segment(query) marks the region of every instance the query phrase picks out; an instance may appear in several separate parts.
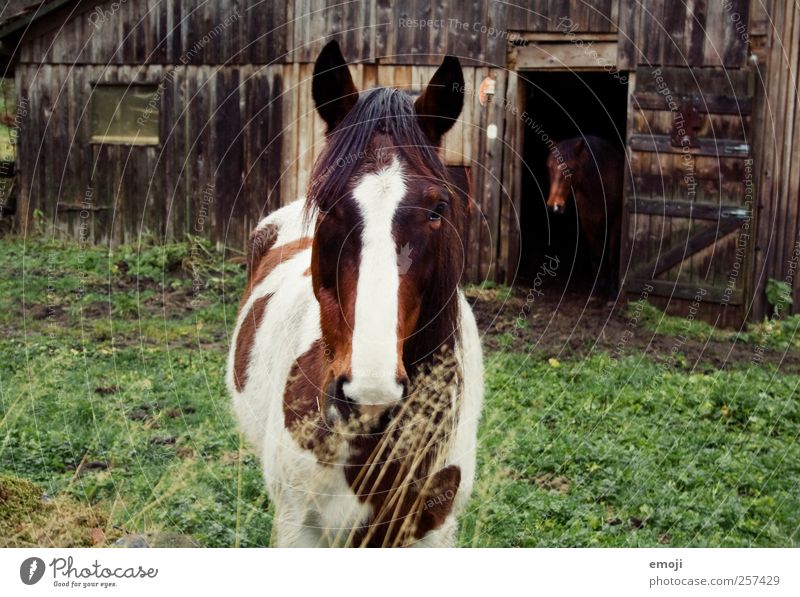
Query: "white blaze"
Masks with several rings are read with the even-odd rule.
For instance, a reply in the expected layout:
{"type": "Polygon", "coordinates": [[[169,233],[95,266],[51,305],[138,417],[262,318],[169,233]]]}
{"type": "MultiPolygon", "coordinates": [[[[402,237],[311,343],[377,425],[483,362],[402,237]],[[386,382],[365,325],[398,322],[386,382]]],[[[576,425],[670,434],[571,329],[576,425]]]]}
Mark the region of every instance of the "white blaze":
{"type": "Polygon", "coordinates": [[[352,192],[363,218],[362,246],[356,294],[351,366],[351,381],[343,384],[344,393],[358,404],[372,405],[390,403],[401,399],[403,388],[396,380],[398,364],[397,343],[399,278],[396,243],[392,233],[392,222],[398,206],[405,195],[406,189],[399,161],[395,159],[392,165],[375,174],[367,174],[352,192]]]}

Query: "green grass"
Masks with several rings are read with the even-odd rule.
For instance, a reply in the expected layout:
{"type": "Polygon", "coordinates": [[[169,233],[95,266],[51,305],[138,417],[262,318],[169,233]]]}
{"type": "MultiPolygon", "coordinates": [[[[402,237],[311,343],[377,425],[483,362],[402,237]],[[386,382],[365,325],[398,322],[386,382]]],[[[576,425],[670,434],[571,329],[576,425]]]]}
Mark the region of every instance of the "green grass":
{"type": "Polygon", "coordinates": [[[111,513],[111,523],[124,531],[175,530],[195,536],[204,545],[266,545],[270,539],[271,518],[260,471],[253,455],[245,451],[232,420],[224,386],[226,325],[235,314],[237,297],[226,294],[229,282],[237,293],[244,283],[241,267],[228,264],[206,247],[197,248],[193,261],[191,246],[147,247],[141,251],[125,248],[111,255],[95,246],[83,249],[52,242],[35,242],[24,248],[21,242],[4,242],[0,248],[0,295],[9,307],[0,313],[0,359],[0,469],[39,482],[51,496],[65,492],[111,513]],[[81,462],[108,465],[75,475],[81,462]],[[164,311],[164,299],[186,308],[176,318],[174,308],[164,311]],[[193,292],[192,264],[197,266],[200,290],[193,292]]]}
{"type": "Polygon", "coordinates": [[[640,322],[651,332],[669,336],[680,336],[700,342],[714,341],[730,343],[734,342],[759,346],[775,351],[800,351],[800,314],[779,316],[774,315],[756,323],[749,323],[741,330],[734,330],[716,327],[698,319],[691,319],[663,314],[662,310],[644,301],[627,305],[626,314],[640,322]]]}
{"type": "MultiPolygon", "coordinates": [[[[124,532],[167,531],[190,534],[203,546],[269,545],[272,515],[257,462],[236,431],[223,383],[227,341],[244,279],[243,269],[198,240],[169,246],[124,247],[114,252],[51,241],[0,240],[0,402],[0,472],[36,482],[52,497],[95,510],[111,538],[124,532]]],[[[800,378],[784,376],[766,366],[694,376],[641,358],[613,359],[602,353],[581,361],[548,362],[548,355],[495,352],[486,356],[486,405],[480,431],[479,473],[473,498],[461,523],[459,542],[467,546],[685,546],[797,545],[800,520],[800,425],[796,389],[800,378]]],[[[508,288],[481,288],[504,296],[508,288]]]]}
{"type": "Polygon", "coordinates": [[[800,445],[800,414],[796,394],[799,377],[782,377],[767,369],[687,375],[632,356],[617,362],[604,355],[555,367],[540,359],[517,354],[495,354],[486,359],[487,399],[480,439],[479,475],[471,512],[462,523],[461,538],[464,544],[488,546],[714,546],[797,545],[800,520],[800,445]]]}

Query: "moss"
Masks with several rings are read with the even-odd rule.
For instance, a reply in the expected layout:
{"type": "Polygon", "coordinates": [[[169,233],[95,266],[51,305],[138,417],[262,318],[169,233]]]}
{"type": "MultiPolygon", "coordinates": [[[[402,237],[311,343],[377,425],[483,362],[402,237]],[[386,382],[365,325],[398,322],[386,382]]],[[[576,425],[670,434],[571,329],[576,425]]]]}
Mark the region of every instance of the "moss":
{"type": "Polygon", "coordinates": [[[0,547],[26,547],[35,546],[83,547],[104,545],[109,543],[121,533],[108,529],[106,517],[90,506],[84,505],[65,495],[46,502],[42,499],[43,493],[41,487],[27,480],[2,473],[0,477],[0,547]]]}
{"type": "Polygon", "coordinates": [[[8,526],[15,525],[30,517],[31,513],[41,508],[43,491],[39,486],[27,480],[3,474],[0,477],[0,530],[5,531],[8,526]]]}

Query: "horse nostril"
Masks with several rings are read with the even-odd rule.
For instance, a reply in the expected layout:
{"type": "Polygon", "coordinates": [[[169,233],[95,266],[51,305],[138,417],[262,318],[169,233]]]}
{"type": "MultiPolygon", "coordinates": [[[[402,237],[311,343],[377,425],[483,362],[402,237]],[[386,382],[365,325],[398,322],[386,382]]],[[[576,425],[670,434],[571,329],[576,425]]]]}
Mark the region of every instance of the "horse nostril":
{"type": "Polygon", "coordinates": [[[407,376],[403,376],[398,378],[397,382],[402,386],[402,398],[407,398],[410,388],[410,382],[407,376]]]}
{"type": "Polygon", "coordinates": [[[331,419],[338,418],[345,420],[349,419],[355,409],[355,404],[351,399],[347,397],[343,389],[343,385],[349,380],[344,376],[340,376],[335,380],[330,382],[326,391],[328,398],[328,403],[327,410],[331,419]]]}

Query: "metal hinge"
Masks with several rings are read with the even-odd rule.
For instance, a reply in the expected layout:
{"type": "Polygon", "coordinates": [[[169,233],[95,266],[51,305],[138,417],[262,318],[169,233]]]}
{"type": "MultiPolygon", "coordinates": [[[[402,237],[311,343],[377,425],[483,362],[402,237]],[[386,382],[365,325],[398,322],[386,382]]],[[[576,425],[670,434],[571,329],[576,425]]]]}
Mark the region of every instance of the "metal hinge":
{"type": "Polygon", "coordinates": [[[725,153],[728,154],[744,155],[748,155],[750,151],[750,146],[746,143],[735,145],[729,145],[725,147],[725,153]]]}

